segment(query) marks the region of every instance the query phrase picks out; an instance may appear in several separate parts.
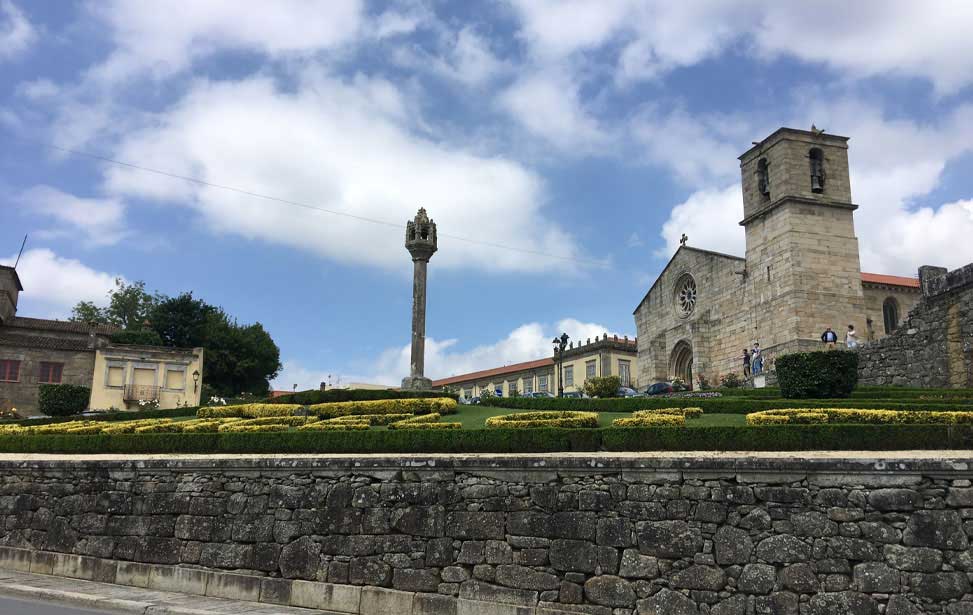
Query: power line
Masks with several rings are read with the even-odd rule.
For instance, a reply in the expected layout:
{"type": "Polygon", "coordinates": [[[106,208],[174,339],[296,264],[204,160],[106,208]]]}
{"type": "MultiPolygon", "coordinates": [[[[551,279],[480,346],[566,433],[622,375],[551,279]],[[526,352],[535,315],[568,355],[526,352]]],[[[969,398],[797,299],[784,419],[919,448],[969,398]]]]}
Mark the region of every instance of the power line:
{"type": "MultiPolygon", "coordinates": [[[[255,198],[353,219],[364,222],[397,228],[405,230],[405,225],[384,220],[357,215],[283,198],[217,183],[120,160],[86,151],[68,148],[49,143],[18,137],[19,139],[62,152],[140,171],[180,180],[202,186],[228,191],[255,198]]],[[[490,248],[505,250],[601,267],[606,267],[609,262],[554,254],[546,252],[485,241],[439,232],[438,236],[490,248]]]]}

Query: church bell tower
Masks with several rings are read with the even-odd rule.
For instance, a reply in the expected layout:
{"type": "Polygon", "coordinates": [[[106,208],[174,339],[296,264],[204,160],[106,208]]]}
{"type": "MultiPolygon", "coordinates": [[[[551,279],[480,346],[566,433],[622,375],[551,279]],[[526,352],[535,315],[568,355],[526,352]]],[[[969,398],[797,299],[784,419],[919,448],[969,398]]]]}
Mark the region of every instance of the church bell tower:
{"type": "Polygon", "coordinates": [[[766,348],[774,348],[774,354],[820,349],[819,335],[828,325],[840,334],[850,323],[863,332],[864,301],[862,291],[858,241],[855,235],[853,213],[859,207],[852,202],[848,166],[848,138],[829,134],[813,127],[808,131],[782,127],[740,156],[745,219],[740,222],[746,232],[746,285],[753,335],[766,348]]]}

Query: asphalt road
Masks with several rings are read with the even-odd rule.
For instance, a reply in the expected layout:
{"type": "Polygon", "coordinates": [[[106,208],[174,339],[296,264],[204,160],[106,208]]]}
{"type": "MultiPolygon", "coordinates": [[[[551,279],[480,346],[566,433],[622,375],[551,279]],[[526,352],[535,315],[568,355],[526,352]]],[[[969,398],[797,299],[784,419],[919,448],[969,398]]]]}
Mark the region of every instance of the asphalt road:
{"type": "Polygon", "coordinates": [[[98,611],[83,609],[60,605],[56,603],[46,602],[30,602],[0,597],[0,615],[106,615],[107,611],[98,611]]]}

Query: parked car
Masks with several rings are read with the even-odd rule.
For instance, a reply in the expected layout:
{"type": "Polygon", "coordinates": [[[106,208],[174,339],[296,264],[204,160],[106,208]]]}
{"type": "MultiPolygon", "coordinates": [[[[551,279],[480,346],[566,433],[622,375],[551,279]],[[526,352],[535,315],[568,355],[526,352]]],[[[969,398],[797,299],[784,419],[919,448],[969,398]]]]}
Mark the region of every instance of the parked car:
{"type": "Polygon", "coordinates": [[[623,387],[618,388],[617,397],[631,397],[638,396],[638,392],[634,389],[629,387],[623,387]]]}
{"type": "Polygon", "coordinates": [[[668,382],[658,382],[648,387],[643,391],[645,395],[651,396],[654,395],[668,394],[673,392],[672,384],[668,382]]]}
{"type": "Polygon", "coordinates": [[[576,391],[574,392],[567,392],[563,394],[563,397],[566,398],[579,399],[584,397],[584,395],[580,392],[576,391]]]}
{"type": "Polygon", "coordinates": [[[462,396],[458,398],[458,403],[461,404],[466,405],[470,405],[473,403],[472,402],[471,398],[467,398],[467,397],[462,396]]]}
{"type": "Polygon", "coordinates": [[[555,398],[555,395],[549,392],[534,392],[530,394],[530,397],[535,398],[555,398]]]}

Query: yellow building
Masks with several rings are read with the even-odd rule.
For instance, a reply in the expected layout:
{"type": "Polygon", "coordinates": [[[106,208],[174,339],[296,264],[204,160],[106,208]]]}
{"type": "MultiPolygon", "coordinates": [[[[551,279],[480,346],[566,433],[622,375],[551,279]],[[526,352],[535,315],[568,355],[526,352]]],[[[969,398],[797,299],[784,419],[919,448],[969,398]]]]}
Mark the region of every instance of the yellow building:
{"type": "Polygon", "coordinates": [[[131,345],[109,345],[96,351],[90,405],[91,409],[140,409],[139,401],[150,402],[157,399],[159,408],[174,408],[182,406],[198,406],[200,402],[203,368],[203,348],[187,349],[131,345]]]}
{"type": "MultiPolygon", "coordinates": [[[[606,333],[602,338],[589,339],[576,345],[572,341],[564,353],[563,364],[563,392],[580,392],[585,381],[591,377],[618,376],[623,386],[638,387],[633,374],[637,356],[637,340],[616,336],[609,338],[606,333]]],[[[554,358],[544,358],[445,378],[432,381],[435,388],[447,387],[464,397],[477,397],[482,391],[501,392],[503,396],[524,395],[540,392],[557,394],[558,386],[554,358]]]]}

